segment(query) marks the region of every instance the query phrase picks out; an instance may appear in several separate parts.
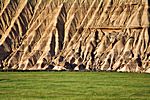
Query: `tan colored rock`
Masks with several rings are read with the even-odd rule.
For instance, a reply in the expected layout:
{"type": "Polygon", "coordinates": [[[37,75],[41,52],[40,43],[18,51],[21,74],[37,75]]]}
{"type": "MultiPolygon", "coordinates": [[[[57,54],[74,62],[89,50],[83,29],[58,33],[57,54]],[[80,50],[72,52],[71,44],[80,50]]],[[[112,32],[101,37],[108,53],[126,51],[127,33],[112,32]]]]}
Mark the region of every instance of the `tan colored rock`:
{"type": "Polygon", "coordinates": [[[148,0],[80,0],[18,0],[1,0],[0,7],[0,69],[7,69],[30,70],[96,70],[138,72],[149,72],[150,63],[150,41],[149,24],[149,7],[148,0]]]}

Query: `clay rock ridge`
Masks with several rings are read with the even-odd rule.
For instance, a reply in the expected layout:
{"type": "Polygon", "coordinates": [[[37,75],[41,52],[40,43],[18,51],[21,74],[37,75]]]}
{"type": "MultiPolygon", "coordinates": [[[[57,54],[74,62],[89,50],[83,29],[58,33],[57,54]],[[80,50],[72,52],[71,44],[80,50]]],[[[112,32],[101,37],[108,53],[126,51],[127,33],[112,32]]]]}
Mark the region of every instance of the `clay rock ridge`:
{"type": "Polygon", "coordinates": [[[0,3],[0,69],[7,70],[7,69],[26,70],[73,70],[112,71],[139,72],[143,72],[150,73],[150,48],[149,17],[149,0],[1,0],[0,3]]]}

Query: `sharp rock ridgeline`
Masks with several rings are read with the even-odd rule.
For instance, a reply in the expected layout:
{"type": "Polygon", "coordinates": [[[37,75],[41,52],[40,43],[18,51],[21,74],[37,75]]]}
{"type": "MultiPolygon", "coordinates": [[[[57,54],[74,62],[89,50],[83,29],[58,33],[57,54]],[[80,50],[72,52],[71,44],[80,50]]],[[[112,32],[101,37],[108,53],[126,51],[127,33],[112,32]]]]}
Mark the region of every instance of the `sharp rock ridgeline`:
{"type": "Polygon", "coordinates": [[[0,69],[7,70],[7,69],[28,70],[96,70],[117,71],[134,72],[145,72],[150,73],[150,48],[149,17],[149,0],[1,0],[0,3],[0,69]]]}

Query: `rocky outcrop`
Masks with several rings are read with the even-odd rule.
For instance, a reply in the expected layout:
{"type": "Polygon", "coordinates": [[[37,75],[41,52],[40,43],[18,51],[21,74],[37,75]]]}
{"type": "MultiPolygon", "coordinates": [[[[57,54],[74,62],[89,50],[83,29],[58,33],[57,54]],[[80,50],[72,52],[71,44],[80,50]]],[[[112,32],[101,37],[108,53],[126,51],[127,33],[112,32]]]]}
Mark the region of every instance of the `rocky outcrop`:
{"type": "Polygon", "coordinates": [[[149,17],[149,9],[148,0],[1,0],[0,3],[0,69],[7,69],[30,70],[97,70],[134,72],[145,72],[150,73],[150,48],[149,17]]]}

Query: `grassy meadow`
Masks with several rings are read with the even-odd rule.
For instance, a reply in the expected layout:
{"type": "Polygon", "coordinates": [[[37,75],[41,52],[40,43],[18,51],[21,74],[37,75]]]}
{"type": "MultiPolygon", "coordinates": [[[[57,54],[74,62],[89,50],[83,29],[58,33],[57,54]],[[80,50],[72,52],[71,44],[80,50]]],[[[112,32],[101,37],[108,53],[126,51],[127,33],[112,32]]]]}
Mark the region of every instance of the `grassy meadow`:
{"type": "Polygon", "coordinates": [[[150,100],[150,74],[130,73],[105,72],[0,72],[0,100],[150,100]]]}

